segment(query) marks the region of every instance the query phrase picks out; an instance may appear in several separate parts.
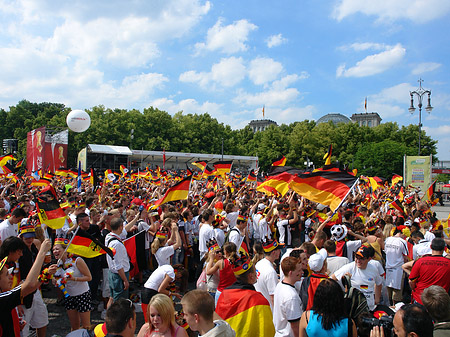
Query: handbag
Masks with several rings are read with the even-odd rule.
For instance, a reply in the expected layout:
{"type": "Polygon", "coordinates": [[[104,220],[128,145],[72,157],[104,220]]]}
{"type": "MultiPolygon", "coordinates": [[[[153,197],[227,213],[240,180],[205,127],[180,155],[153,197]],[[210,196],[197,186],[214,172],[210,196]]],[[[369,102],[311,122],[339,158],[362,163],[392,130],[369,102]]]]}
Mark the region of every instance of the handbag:
{"type": "Polygon", "coordinates": [[[206,268],[204,268],[197,281],[196,285],[197,289],[205,290],[206,292],[207,288],[207,281],[206,268]]]}

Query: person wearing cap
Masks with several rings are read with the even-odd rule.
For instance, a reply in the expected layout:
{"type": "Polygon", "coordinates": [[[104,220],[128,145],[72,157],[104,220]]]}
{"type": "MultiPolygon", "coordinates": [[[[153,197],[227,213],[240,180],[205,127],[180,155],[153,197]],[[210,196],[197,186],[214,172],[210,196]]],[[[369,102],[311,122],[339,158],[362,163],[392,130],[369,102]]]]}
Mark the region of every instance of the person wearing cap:
{"type": "Polygon", "coordinates": [[[241,247],[246,237],[246,233],[248,218],[247,216],[239,214],[237,218],[236,225],[236,226],[231,229],[229,234],[228,239],[229,242],[233,242],[236,246],[236,251],[239,256],[241,252],[241,247]]]}
{"type": "Polygon", "coordinates": [[[278,337],[295,337],[299,337],[299,323],[303,312],[302,303],[294,285],[301,279],[303,272],[298,259],[294,257],[287,257],[281,262],[281,266],[284,276],[283,281],[277,284],[274,293],[273,322],[276,331],[275,336],[278,337]]]}
{"type": "Polygon", "coordinates": [[[255,290],[254,285],[257,281],[256,270],[251,261],[246,255],[242,255],[239,259],[233,261],[233,271],[237,279],[235,283],[229,287],[225,288],[218,300],[216,308],[216,313],[232,327],[237,333],[244,333],[248,336],[259,336],[263,337],[268,336],[274,336],[275,332],[269,303],[263,295],[255,290]]]}
{"type": "Polygon", "coordinates": [[[265,257],[261,260],[257,262],[255,266],[257,275],[257,281],[255,284],[255,289],[261,293],[268,301],[270,305],[272,311],[273,311],[274,297],[275,288],[278,283],[278,276],[275,267],[275,263],[280,257],[280,246],[276,240],[271,240],[267,239],[263,244],[264,253],[265,257]]]}
{"type": "MultiPolygon", "coordinates": [[[[5,266],[7,258],[6,256],[0,263],[0,306],[2,309],[2,313],[0,316],[0,335],[5,336],[20,336],[20,327],[15,308],[22,303],[22,299],[33,292],[40,286],[41,282],[38,278],[42,265],[44,261],[46,252],[51,248],[51,241],[47,239],[42,242],[41,248],[32,267],[29,272],[27,277],[23,283],[12,289],[12,278],[9,274],[8,270],[5,266]]],[[[49,267],[48,273],[51,274],[56,272],[56,265],[49,267]]]]}
{"type": "Polygon", "coordinates": [[[444,239],[440,238],[435,238],[431,243],[431,249],[432,251],[431,255],[426,255],[418,259],[413,266],[409,278],[409,283],[412,290],[412,294],[413,300],[421,304],[422,304],[421,293],[422,295],[423,290],[432,285],[438,285],[444,288],[448,293],[450,289],[450,259],[443,256],[445,245],[444,239]]]}
{"type": "MultiPolygon", "coordinates": [[[[37,291],[33,294],[31,294],[24,298],[24,320],[26,324],[22,330],[22,336],[28,336],[31,325],[36,330],[38,337],[45,336],[48,323],[49,324],[47,307],[44,302],[40,291],[37,291]]],[[[19,259],[20,279],[25,280],[34,262],[39,251],[34,242],[35,238],[36,238],[34,226],[30,223],[26,223],[20,227],[19,236],[26,246],[21,257],[19,259]]]]}
{"type": "Polygon", "coordinates": [[[402,301],[403,296],[402,295],[404,275],[402,268],[401,268],[404,263],[408,261],[408,246],[406,241],[406,237],[409,236],[409,228],[403,225],[395,227],[392,237],[388,237],[385,241],[386,265],[386,284],[388,292],[389,300],[394,304],[402,301]]]}
{"type": "Polygon", "coordinates": [[[322,280],[328,278],[327,271],[327,251],[322,248],[318,253],[312,254],[309,258],[308,264],[312,272],[312,274],[303,280],[300,289],[300,296],[302,303],[302,310],[309,310],[312,306],[315,292],[317,287],[322,280]]]}
{"type": "Polygon", "coordinates": [[[366,297],[369,310],[374,311],[381,299],[382,279],[378,269],[375,265],[369,263],[369,262],[374,253],[373,247],[361,246],[355,254],[355,261],[352,262],[342,267],[334,273],[331,277],[341,283],[341,278],[347,273],[351,275],[352,286],[360,290],[366,297]]]}

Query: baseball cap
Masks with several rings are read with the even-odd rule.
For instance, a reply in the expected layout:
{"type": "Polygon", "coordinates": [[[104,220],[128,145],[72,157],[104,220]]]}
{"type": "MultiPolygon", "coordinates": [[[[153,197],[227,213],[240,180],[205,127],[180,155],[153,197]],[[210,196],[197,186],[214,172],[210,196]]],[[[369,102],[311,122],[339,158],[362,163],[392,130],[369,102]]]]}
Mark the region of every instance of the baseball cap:
{"type": "Polygon", "coordinates": [[[319,252],[314,254],[310,256],[308,263],[309,266],[311,270],[317,272],[321,270],[327,257],[327,252],[326,250],[322,248],[319,252]]]}
{"type": "Polygon", "coordinates": [[[361,246],[355,254],[357,256],[359,256],[363,258],[369,258],[373,256],[373,247],[372,249],[369,247],[365,246],[361,246]]]}

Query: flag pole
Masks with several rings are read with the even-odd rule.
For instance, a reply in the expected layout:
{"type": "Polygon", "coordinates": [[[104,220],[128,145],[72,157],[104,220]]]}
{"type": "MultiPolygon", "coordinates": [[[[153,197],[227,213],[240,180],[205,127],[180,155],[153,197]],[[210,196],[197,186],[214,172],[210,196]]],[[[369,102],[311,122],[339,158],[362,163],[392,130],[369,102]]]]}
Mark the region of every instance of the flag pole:
{"type": "Polygon", "coordinates": [[[74,233],[67,246],[66,247],[66,248],[61,256],[58,260],[57,262],[57,266],[58,264],[59,266],[62,261],[61,258],[67,251],[69,247],[77,233],[80,227],[78,225],[74,233]]]}

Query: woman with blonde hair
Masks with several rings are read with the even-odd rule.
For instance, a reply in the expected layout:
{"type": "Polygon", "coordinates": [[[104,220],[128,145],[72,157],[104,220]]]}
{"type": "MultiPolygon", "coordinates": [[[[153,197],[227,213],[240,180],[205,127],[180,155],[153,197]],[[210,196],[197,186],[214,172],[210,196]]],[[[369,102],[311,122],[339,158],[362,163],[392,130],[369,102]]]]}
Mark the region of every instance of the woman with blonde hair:
{"type": "Polygon", "coordinates": [[[166,294],[158,294],[153,296],[147,308],[147,315],[150,321],[143,325],[138,334],[138,337],[187,337],[188,335],[185,329],[179,326],[175,321],[175,314],[174,305],[171,299],[166,294]]]}
{"type": "Polygon", "coordinates": [[[159,266],[170,264],[170,259],[174,254],[177,249],[181,247],[182,243],[180,235],[178,230],[178,226],[176,222],[172,222],[171,229],[172,236],[168,240],[169,232],[167,227],[161,226],[157,232],[155,237],[151,245],[151,252],[155,257],[157,261],[159,266]]]}

